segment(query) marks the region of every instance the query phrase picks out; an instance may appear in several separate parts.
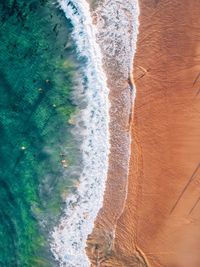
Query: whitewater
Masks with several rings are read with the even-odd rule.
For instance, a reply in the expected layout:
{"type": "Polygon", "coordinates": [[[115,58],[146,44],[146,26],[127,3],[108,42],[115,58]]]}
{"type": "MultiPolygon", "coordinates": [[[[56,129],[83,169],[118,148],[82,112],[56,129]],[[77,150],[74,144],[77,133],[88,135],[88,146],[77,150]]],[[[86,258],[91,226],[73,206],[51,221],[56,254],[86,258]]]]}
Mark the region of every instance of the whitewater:
{"type": "Polygon", "coordinates": [[[82,152],[83,170],[80,176],[80,182],[76,193],[67,197],[65,206],[65,211],[60,221],[58,226],[54,228],[52,235],[53,241],[50,245],[55,258],[59,261],[60,266],[75,267],[85,267],[89,266],[89,261],[85,253],[85,246],[88,234],[92,232],[93,224],[98,212],[102,205],[106,179],[108,168],[108,160],[110,147],[109,142],[109,104],[107,83],[105,74],[102,65],[102,57],[100,48],[96,40],[97,29],[93,23],[88,3],[85,1],[75,0],[71,1],[65,0],[61,0],[59,3],[66,16],[70,20],[73,25],[73,38],[76,43],[78,54],[86,59],[84,70],[85,77],[82,82],[82,93],[87,104],[86,108],[82,110],[78,117],[76,128],[77,133],[82,136],[82,144],[81,148],[82,152]]]}
{"type": "MultiPolygon", "coordinates": [[[[84,59],[84,68],[77,82],[77,88],[74,89],[74,97],[79,105],[83,107],[76,118],[76,122],[74,133],[82,142],[80,149],[82,153],[82,163],[83,169],[80,174],[79,185],[76,192],[68,196],[66,200],[64,213],[58,225],[53,229],[52,236],[51,249],[56,259],[61,267],[89,267],[90,263],[85,252],[86,241],[89,234],[92,232],[97,215],[103,204],[103,198],[105,190],[106,181],[109,175],[108,171],[111,147],[110,142],[111,137],[117,135],[115,147],[116,157],[120,165],[124,169],[124,173],[121,179],[121,183],[127,183],[128,164],[130,155],[130,134],[125,129],[124,125],[128,124],[132,103],[136,93],[127,81],[131,78],[134,53],[135,53],[138,24],[138,5],[137,1],[129,0],[105,0],[98,7],[92,15],[89,4],[86,0],[59,0],[60,8],[65,12],[66,18],[70,20],[73,26],[73,38],[76,44],[79,57],[84,59]],[[109,99],[110,96],[108,87],[112,88],[112,92],[116,92],[116,97],[112,98],[112,106],[109,99]],[[124,124],[120,124],[118,120],[119,116],[123,117],[124,124]]],[[[123,202],[118,206],[123,205],[123,202]]]]}

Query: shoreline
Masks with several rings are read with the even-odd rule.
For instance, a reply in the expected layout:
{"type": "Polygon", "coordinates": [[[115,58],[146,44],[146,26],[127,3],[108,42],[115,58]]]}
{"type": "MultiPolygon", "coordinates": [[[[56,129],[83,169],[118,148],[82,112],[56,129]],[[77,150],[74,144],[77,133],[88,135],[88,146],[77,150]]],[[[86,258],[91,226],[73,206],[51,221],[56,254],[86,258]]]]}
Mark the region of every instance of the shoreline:
{"type": "Polygon", "coordinates": [[[111,206],[109,216],[109,206],[105,205],[112,202],[113,198],[112,194],[119,186],[110,177],[107,183],[111,183],[109,193],[104,200],[104,206],[98,217],[92,234],[89,238],[90,250],[90,259],[95,267],[97,263],[102,267],[109,266],[118,267],[155,267],[166,266],[195,267],[200,266],[199,250],[200,246],[200,236],[199,231],[200,221],[199,212],[200,208],[199,201],[199,179],[200,123],[199,114],[200,110],[199,99],[199,70],[200,66],[198,40],[200,40],[200,20],[199,16],[200,4],[193,0],[189,3],[181,0],[163,2],[159,1],[140,0],[139,33],[137,43],[137,48],[134,61],[134,79],[137,90],[136,98],[134,104],[131,125],[132,142],[128,181],[128,192],[123,211],[120,217],[116,221],[116,228],[114,234],[110,230],[109,225],[113,230],[113,211],[111,206]]]}

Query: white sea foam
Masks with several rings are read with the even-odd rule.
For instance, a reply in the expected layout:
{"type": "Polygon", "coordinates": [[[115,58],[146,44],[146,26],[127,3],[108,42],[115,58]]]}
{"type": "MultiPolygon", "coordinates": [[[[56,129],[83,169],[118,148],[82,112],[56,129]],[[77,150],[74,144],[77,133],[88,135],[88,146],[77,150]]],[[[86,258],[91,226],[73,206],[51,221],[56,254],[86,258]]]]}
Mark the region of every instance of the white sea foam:
{"type": "Polygon", "coordinates": [[[77,123],[75,130],[79,132],[83,141],[82,146],[83,170],[80,176],[80,183],[76,194],[70,195],[66,200],[66,205],[65,212],[58,226],[54,228],[52,235],[53,239],[51,246],[54,255],[62,267],[85,267],[89,266],[89,262],[85,252],[85,247],[87,236],[92,230],[94,221],[98,212],[102,205],[105,186],[105,182],[107,175],[109,151],[110,147],[109,142],[109,110],[108,91],[106,77],[102,67],[102,57],[100,48],[96,41],[97,29],[92,23],[92,19],[88,3],[84,0],[60,0],[59,2],[61,7],[65,13],[67,18],[70,19],[74,27],[73,32],[73,37],[77,46],[77,52],[86,59],[84,74],[87,80],[82,82],[82,93],[86,101],[86,108],[83,109],[78,119],[82,123],[77,123]]]}

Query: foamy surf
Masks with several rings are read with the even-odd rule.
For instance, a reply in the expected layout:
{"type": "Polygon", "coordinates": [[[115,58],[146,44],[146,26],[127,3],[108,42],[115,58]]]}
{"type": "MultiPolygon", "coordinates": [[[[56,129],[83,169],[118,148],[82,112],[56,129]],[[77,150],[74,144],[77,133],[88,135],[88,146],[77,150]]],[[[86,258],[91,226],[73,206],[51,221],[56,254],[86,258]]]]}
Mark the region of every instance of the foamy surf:
{"type": "Polygon", "coordinates": [[[87,107],[82,111],[79,117],[79,123],[81,120],[83,127],[77,124],[76,129],[78,129],[83,141],[82,146],[83,170],[80,176],[80,183],[76,194],[70,195],[66,200],[66,206],[64,214],[58,225],[52,233],[53,242],[51,244],[52,251],[55,257],[59,262],[60,266],[71,267],[85,267],[89,266],[89,261],[85,253],[85,247],[88,234],[92,232],[94,221],[103,202],[103,197],[108,168],[108,161],[110,145],[109,144],[109,110],[108,91],[106,77],[102,67],[102,57],[100,48],[96,40],[97,29],[93,23],[88,3],[84,0],[60,0],[59,3],[65,13],[67,18],[70,19],[74,27],[73,32],[73,37],[77,46],[77,52],[86,59],[84,72],[85,78],[83,82],[83,91],[84,97],[87,103],[87,107]]]}

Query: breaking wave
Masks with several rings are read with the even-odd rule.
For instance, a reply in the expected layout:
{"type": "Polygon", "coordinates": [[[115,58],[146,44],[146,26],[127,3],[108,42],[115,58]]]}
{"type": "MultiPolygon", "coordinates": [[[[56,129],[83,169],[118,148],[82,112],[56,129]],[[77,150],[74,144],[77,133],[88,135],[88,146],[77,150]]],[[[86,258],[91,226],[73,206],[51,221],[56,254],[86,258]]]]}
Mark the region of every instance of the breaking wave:
{"type": "Polygon", "coordinates": [[[85,59],[83,75],[81,84],[79,84],[78,93],[86,103],[86,107],[79,114],[75,128],[76,133],[81,136],[82,142],[81,146],[83,171],[80,175],[79,184],[76,193],[67,196],[64,213],[58,225],[54,229],[52,233],[53,240],[51,244],[51,248],[55,257],[59,262],[60,266],[73,267],[84,267],[89,266],[89,261],[85,253],[85,247],[87,236],[92,231],[94,222],[98,212],[102,205],[108,168],[108,160],[110,147],[109,142],[109,107],[107,81],[102,65],[102,57],[100,48],[96,40],[97,31],[96,27],[92,22],[92,18],[87,1],[73,0],[74,1],[64,0],[60,0],[59,3],[66,15],[73,25],[73,37],[77,47],[77,52],[81,58],[85,59]]]}

